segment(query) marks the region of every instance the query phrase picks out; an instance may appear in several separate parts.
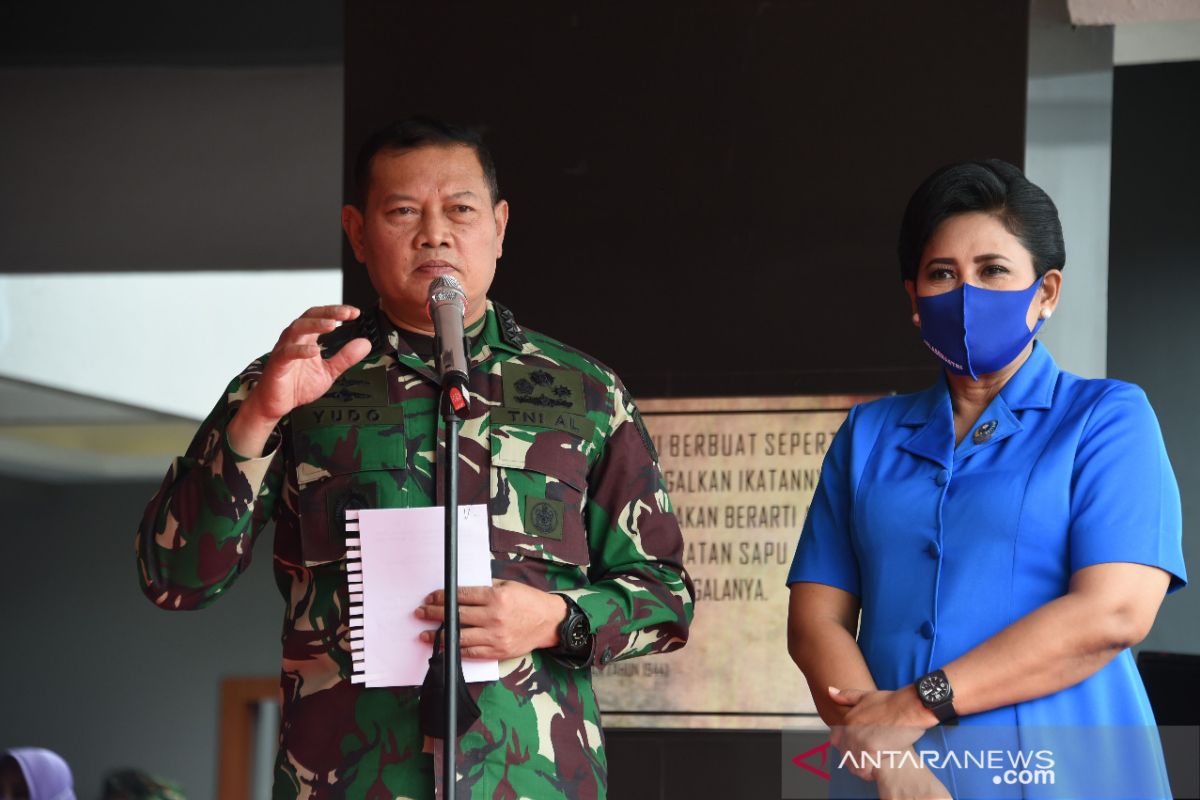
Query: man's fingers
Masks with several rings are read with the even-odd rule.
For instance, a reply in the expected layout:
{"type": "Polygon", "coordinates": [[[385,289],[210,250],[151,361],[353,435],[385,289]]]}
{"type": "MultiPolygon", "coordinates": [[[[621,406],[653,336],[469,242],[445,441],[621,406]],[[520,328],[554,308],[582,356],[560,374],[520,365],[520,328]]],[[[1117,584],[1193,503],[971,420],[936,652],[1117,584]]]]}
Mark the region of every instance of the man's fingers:
{"type": "MultiPolygon", "coordinates": [[[[477,627],[465,627],[460,630],[459,642],[460,650],[464,658],[493,659],[505,657],[493,645],[490,634],[486,629],[477,627]]],[[[444,633],[438,637],[436,629],[429,629],[421,633],[419,637],[422,642],[433,644],[436,635],[440,648],[444,633]]]]}
{"type": "Polygon", "coordinates": [[[338,326],[335,320],[301,318],[294,321],[281,333],[274,349],[278,352],[291,345],[304,344],[315,344],[320,335],[333,331],[338,326]]]}
{"type": "Polygon", "coordinates": [[[300,317],[290,323],[279,335],[274,350],[278,351],[289,345],[314,343],[319,335],[333,331],[338,326],[338,322],[332,319],[300,317]]]}
{"type": "MultiPolygon", "coordinates": [[[[489,603],[494,596],[494,591],[492,587],[484,586],[467,586],[458,588],[459,604],[483,605],[489,603]]],[[[445,602],[444,590],[439,589],[427,595],[423,602],[427,605],[443,606],[445,602]]]]}
{"type": "Polygon", "coordinates": [[[292,344],[286,345],[279,349],[272,355],[272,359],[276,362],[290,361],[311,358],[318,356],[320,352],[319,346],[314,343],[308,344],[292,344]]]}
{"type": "Polygon", "coordinates": [[[310,338],[335,330],[340,323],[357,318],[360,314],[356,307],[345,305],[311,307],[299,317],[292,321],[282,332],[277,343],[277,348],[287,344],[308,343],[314,340],[310,338]]]}
{"type": "Polygon", "coordinates": [[[465,587],[460,587],[458,591],[458,596],[460,604],[471,605],[484,605],[490,603],[493,599],[495,595],[494,589],[490,586],[469,586],[465,587]]]}
{"type": "Polygon", "coordinates": [[[494,644],[491,634],[485,628],[469,627],[465,627],[460,630],[460,647],[464,649],[469,648],[477,648],[490,649],[494,644]]]}
{"type": "Polygon", "coordinates": [[[285,331],[285,335],[299,336],[329,332],[337,328],[339,323],[336,319],[328,318],[300,317],[292,322],[285,331]]]}
{"type": "Polygon", "coordinates": [[[503,660],[505,657],[490,647],[482,646],[484,647],[464,647],[461,652],[464,659],[491,660],[503,660]]]}
{"type": "MultiPolygon", "coordinates": [[[[460,606],[459,616],[460,624],[464,630],[468,627],[483,627],[494,621],[494,617],[484,606],[460,606]]],[[[445,605],[423,605],[417,609],[416,616],[429,621],[440,622],[445,621],[445,605]]]]}
{"type": "Polygon", "coordinates": [[[487,659],[502,660],[519,656],[524,654],[517,652],[510,652],[513,646],[495,638],[487,628],[470,627],[461,629],[460,636],[460,646],[462,657],[466,659],[487,659]]]}
{"type": "Polygon", "coordinates": [[[334,304],[332,305],[316,306],[309,309],[301,315],[301,318],[324,318],[342,321],[347,321],[357,318],[360,314],[359,308],[346,304],[334,304]]]}
{"type": "Polygon", "coordinates": [[[369,354],[372,346],[370,340],[363,338],[356,338],[347,343],[326,360],[328,367],[338,376],[359,362],[369,354]]]}

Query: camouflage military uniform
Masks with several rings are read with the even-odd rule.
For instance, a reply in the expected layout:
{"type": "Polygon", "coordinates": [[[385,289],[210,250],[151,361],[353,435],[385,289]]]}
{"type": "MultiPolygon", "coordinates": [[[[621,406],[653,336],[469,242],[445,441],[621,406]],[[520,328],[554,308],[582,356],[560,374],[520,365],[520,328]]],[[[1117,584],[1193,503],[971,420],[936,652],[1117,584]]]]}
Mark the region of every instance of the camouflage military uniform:
{"type": "MultiPolygon", "coordinates": [[[[163,609],[196,609],[215,601],[249,565],[255,537],[271,517],[276,520],[274,573],[287,605],[283,637],[282,724],[275,778],[275,797],[432,797],[434,768],[418,729],[416,688],[370,689],[351,683],[343,513],[347,507],[426,507],[440,502],[436,466],[441,438],[434,374],[377,309],[324,338],[326,348],[360,334],[373,340],[372,353],[342,376],[326,396],[286,417],[263,458],[245,459],[229,449],[224,427],[262,371],[261,359],[234,380],[183,456],[175,461],[144,515],[136,543],[143,592],[163,609]]],[[[591,664],[678,649],[686,640],[693,607],[693,587],[681,564],[681,537],[650,442],[629,394],[609,369],[554,340],[520,328],[507,310],[491,303],[471,348],[471,417],[460,426],[460,503],[489,503],[493,576],[567,594],[584,610],[596,635],[591,664]]],[[[526,657],[501,662],[499,682],[473,686],[483,715],[460,739],[460,793],[473,798],[588,798],[605,796],[606,760],[590,665],[572,670],[539,650],[526,657]]]]}

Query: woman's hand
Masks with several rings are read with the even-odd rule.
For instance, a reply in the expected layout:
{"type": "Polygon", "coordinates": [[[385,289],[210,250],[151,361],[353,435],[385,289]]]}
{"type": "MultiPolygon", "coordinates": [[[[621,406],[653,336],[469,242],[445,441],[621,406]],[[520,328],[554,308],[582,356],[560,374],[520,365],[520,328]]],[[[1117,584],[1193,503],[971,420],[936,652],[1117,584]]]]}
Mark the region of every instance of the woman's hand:
{"type": "Polygon", "coordinates": [[[898,691],[845,689],[829,688],[829,696],[835,703],[848,708],[841,726],[833,727],[831,739],[840,752],[852,756],[845,761],[851,772],[864,780],[876,780],[876,763],[889,763],[889,753],[898,754],[908,750],[925,731],[937,723],[936,717],[922,705],[912,686],[898,691]]]}

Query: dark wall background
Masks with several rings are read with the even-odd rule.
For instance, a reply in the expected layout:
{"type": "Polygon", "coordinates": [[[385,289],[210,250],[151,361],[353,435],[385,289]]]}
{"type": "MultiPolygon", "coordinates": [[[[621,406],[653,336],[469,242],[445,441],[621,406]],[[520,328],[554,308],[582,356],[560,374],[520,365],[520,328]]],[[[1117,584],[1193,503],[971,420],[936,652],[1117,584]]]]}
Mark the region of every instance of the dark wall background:
{"type": "Polygon", "coordinates": [[[120,0],[108,3],[56,0],[0,4],[0,273],[301,269],[336,268],[340,251],[339,202],[342,92],[342,3],[338,0],[215,0],[203,3],[120,0]]]}
{"type": "Polygon", "coordinates": [[[233,67],[317,63],[340,64],[342,55],[343,0],[207,0],[202,4],[164,3],[159,0],[121,0],[109,3],[96,3],[85,0],[53,0],[49,2],[7,2],[0,5],[0,66],[127,66],[131,65],[220,66],[233,67]]]}
{"type": "MultiPolygon", "coordinates": [[[[495,4],[477,0],[419,5],[363,0],[346,5],[346,159],[371,130],[397,117],[421,112],[485,127],[496,154],[502,189],[513,207],[508,239],[492,295],[514,309],[519,320],[610,362],[637,396],[880,391],[921,387],[935,374],[912,328],[894,254],[899,218],[911,189],[932,169],[951,160],[987,156],[1023,161],[1028,11],[1019,4],[989,0],[902,3],[852,2],[600,4],[495,4]]],[[[367,303],[372,294],[362,269],[345,249],[347,300],[367,303]]]]}
{"type": "MultiPolygon", "coordinates": [[[[1200,563],[1200,538],[1194,533],[1200,521],[1200,423],[1196,411],[1200,388],[1200,316],[1195,312],[1200,298],[1200,155],[1200,61],[1120,67],[1115,71],[1109,280],[1108,361],[1110,376],[1138,383],[1145,389],[1158,416],[1183,499],[1185,559],[1195,583],[1200,563]]],[[[1200,653],[1200,595],[1194,586],[1168,597],[1143,648],[1200,653]]]]}

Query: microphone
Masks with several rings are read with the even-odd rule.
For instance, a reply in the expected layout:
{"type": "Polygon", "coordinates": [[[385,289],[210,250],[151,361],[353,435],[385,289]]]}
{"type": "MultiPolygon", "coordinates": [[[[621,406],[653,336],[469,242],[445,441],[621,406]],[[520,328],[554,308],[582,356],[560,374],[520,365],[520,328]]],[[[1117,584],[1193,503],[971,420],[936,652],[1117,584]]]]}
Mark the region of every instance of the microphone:
{"type": "Polygon", "coordinates": [[[454,277],[441,276],[430,282],[427,312],[434,325],[436,365],[443,391],[443,397],[447,399],[454,413],[460,417],[465,417],[469,410],[467,345],[464,330],[464,322],[467,303],[462,286],[454,277]]]}

